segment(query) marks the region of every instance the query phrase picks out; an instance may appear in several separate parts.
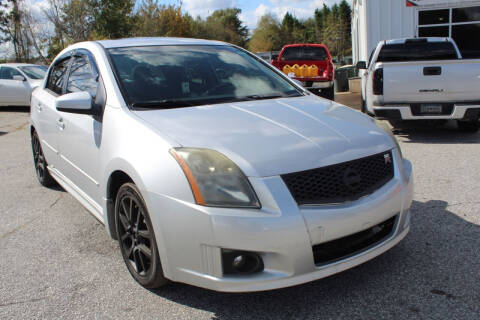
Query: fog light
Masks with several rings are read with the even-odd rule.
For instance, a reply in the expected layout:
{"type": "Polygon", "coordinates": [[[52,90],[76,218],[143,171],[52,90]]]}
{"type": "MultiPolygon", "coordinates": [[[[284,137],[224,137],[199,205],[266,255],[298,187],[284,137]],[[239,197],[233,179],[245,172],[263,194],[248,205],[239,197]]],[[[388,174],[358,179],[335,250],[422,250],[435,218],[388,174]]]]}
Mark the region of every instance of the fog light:
{"type": "Polygon", "coordinates": [[[263,261],[259,254],[253,252],[237,251],[225,249],[222,249],[222,260],[223,274],[227,275],[234,274],[251,274],[263,271],[264,267],[263,261]]]}
{"type": "Polygon", "coordinates": [[[233,263],[233,267],[238,270],[242,268],[244,266],[246,258],[245,259],[244,255],[239,255],[235,257],[234,256],[233,263]]]}

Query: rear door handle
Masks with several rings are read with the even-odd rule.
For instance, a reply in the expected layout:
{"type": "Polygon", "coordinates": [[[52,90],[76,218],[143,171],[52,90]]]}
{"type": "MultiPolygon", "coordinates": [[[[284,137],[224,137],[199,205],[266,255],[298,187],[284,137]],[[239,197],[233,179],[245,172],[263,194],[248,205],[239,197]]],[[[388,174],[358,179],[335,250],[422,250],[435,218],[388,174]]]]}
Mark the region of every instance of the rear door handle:
{"type": "Polygon", "coordinates": [[[59,118],[57,121],[57,126],[61,129],[59,130],[64,130],[65,126],[64,121],[63,123],[63,118],[59,118]]]}
{"type": "Polygon", "coordinates": [[[436,66],[434,67],[424,67],[423,71],[423,75],[428,76],[434,76],[441,75],[442,70],[440,66],[436,66]]]}
{"type": "Polygon", "coordinates": [[[36,107],[37,111],[40,112],[42,111],[42,107],[41,104],[37,104],[36,107]]]}

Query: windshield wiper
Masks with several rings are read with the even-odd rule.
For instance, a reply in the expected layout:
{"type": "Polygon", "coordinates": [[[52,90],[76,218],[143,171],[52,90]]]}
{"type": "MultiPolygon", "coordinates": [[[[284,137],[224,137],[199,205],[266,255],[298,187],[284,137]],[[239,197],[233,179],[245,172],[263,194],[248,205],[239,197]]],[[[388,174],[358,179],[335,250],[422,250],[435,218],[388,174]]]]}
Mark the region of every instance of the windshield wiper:
{"type": "Polygon", "coordinates": [[[245,96],[244,98],[240,98],[240,100],[259,100],[274,99],[279,98],[294,97],[301,96],[301,94],[297,93],[293,93],[295,94],[283,94],[265,95],[253,95],[245,96]]]}
{"type": "Polygon", "coordinates": [[[140,102],[135,102],[130,105],[134,108],[146,108],[146,109],[150,108],[154,109],[155,108],[164,109],[177,108],[193,106],[195,105],[194,103],[182,100],[169,100],[165,99],[165,100],[154,101],[140,102]]]}

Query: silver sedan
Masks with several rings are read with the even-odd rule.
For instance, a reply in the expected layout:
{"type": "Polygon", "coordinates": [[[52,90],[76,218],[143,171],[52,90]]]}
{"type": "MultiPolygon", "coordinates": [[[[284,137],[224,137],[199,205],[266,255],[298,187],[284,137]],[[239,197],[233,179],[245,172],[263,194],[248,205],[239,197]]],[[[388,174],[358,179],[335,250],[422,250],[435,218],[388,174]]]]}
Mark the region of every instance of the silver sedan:
{"type": "Polygon", "coordinates": [[[143,38],[87,42],[72,45],[61,52],[52,63],[44,83],[33,94],[31,108],[31,133],[34,162],[38,179],[43,186],[59,184],[86,207],[118,242],[129,273],[144,287],[157,288],[171,280],[220,291],[240,292],[266,290],[295,285],[322,278],[355,266],[375,257],[396,245],[409,231],[413,184],[411,163],[404,158],[394,137],[367,116],[341,105],[312,95],[273,67],[245,50],[222,42],[169,38],[143,38]]]}

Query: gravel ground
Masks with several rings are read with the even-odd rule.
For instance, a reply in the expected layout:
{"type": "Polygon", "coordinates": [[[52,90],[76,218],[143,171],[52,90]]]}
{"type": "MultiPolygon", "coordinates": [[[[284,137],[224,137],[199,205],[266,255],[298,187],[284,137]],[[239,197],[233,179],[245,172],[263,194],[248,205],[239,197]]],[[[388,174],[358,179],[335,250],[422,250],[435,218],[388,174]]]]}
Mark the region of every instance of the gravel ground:
{"type": "Polygon", "coordinates": [[[187,319],[415,319],[480,319],[480,313],[480,199],[480,134],[461,134],[453,127],[441,129],[423,128],[407,129],[397,133],[405,156],[413,162],[416,182],[411,233],[399,245],[381,256],[360,266],[329,278],[290,288],[261,293],[233,294],[218,293],[181,284],[172,284],[158,291],[148,291],[137,285],[127,272],[116,242],[108,237],[103,226],[64,190],[42,188],[36,180],[32,164],[28,130],[28,109],[21,110],[1,108],[0,113],[0,239],[0,319],[32,319],[39,318],[160,319],[164,318],[187,319]]]}

